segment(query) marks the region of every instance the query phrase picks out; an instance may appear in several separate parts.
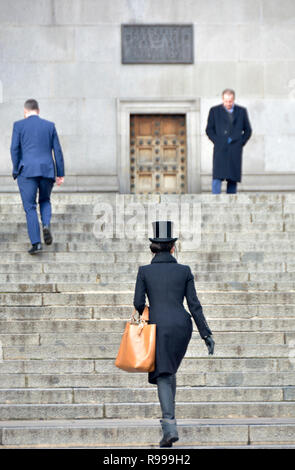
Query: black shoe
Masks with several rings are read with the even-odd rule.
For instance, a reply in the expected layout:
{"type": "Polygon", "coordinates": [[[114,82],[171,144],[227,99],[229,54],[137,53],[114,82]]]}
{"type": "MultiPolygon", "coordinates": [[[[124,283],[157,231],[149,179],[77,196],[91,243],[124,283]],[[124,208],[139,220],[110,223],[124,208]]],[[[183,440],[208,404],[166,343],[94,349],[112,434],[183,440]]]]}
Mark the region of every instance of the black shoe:
{"type": "Polygon", "coordinates": [[[167,434],[169,435],[164,435],[161,441],[160,442],[160,447],[172,447],[172,444],[180,439],[178,437],[171,434],[167,434]]]}
{"type": "Polygon", "coordinates": [[[163,437],[161,441],[160,442],[160,447],[172,447],[173,442],[175,442],[179,440],[176,424],[176,420],[174,419],[162,419],[160,420],[163,432],[163,437]]]}
{"type": "Polygon", "coordinates": [[[32,244],[32,248],[29,250],[28,251],[29,254],[34,254],[38,252],[42,251],[42,245],[39,241],[39,243],[32,244]]]}
{"type": "Polygon", "coordinates": [[[44,240],[45,244],[49,245],[52,244],[53,239],[51,234],[49,226],[45,225],[43,227],[43,232],[44,240]]]}

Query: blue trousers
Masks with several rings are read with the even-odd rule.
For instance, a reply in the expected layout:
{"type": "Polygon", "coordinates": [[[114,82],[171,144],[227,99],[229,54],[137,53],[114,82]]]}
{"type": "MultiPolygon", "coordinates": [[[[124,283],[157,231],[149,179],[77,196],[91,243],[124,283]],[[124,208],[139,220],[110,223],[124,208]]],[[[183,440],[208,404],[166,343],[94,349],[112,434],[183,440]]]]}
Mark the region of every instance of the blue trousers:
{"type": "MultiPolygon", "coordinates": [[[[223,180],[221,179],[213,179],[212,182],[212,194],[220,194],[221,192],[221,185],[223,180]]],[[[237,191],[237,182],[229,179],[227,179],[227,193],[236,193],[237,191]]]]}
{"type": "Polygon", "coordinates": [[[23,205],[26,215],[28,235],[32,244],[41,242],[39,221],[36,208],[37,208],[36,198],[38,189],[39,189],[39,196],[38,201],[40,208],[40,212],[42,225],[49,225],[51,218],[51,206],[50,197],[54,182],[54,180],[50,178],[45,178],[40,176],[36,177],[25,177],[20,174],[17,177],[17,181],[23,205]]]}
{"type": "Polygon", "coordinates": [[[158,396],[159,398],[162,414],[162,418],[175,419],[175,406],[176,384],[176,374],[165,374],[158,376],[157,381],[158,396]]]}

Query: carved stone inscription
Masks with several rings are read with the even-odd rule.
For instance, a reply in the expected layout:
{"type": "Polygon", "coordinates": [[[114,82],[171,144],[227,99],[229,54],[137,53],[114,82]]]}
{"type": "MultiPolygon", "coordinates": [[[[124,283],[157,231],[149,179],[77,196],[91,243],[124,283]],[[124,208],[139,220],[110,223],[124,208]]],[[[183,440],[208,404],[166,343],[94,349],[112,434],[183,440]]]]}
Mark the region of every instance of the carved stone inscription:
{"type": "Polygon", "coordinates": [[[193,63],[193,25],[122,25],[121,33],[122,35],[122,64],[128,64],[153,63],[193,63]]]}

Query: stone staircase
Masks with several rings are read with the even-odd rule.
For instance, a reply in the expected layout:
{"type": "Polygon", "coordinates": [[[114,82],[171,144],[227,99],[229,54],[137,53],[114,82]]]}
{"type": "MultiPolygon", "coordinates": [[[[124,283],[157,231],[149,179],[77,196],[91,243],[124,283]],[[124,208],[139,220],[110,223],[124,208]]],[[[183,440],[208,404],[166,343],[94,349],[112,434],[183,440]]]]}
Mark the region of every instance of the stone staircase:
{"type": "MultiPolygon", "coordinates": [[[[43,447],[157,447],[161,435],[159,422],[160,412],[156,387],[148,383],[146,374],[131,374],[118,370],[114,364],[125,322],[131,315],[137,267],[151,262],[148,239],[134,241],[126,238],[97,238],[93,230],[98,219],[94,209],[98,202],[115,207],[116,193],[62,193],[57,190],[52,195],[52,230],[55,243],[34,257],[27,253],[29,246],[25,218],[18,193],[0,195],[0,448],[43,447]]],[[[215,355],[210,356],[194,325],[194,333],[185,358],[177,374],[176,414],[179,426],[180,441],[173,447],[295,447],[295,193],[241,193],[236,195],[164,195],[140,196],[124,195],[125,204],[138,201],[145,206],[168,202],[200,204],[202,221],[200,246],[196,247],[180,236],[177,255],[178,262],[190,265],[195,277],[197,292],[216,342],[215,355]]]]}

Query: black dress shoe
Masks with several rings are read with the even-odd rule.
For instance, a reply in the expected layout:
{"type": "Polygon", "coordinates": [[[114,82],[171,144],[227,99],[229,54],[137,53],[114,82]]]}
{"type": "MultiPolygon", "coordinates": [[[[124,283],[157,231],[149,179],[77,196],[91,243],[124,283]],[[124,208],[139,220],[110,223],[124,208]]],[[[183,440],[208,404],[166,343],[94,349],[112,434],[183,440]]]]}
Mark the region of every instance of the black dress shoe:
{"type": "Polygon", "coordinates": [[[43,227],[43,232],[44,240],[45,244],[49,245],[52,244],[53,239],[51,234],[49,226],[45,225],[43,227]]]}
{"type": "Polygon", "coordinates": [[[179,440],[176,424],[176,420],[175,418],[173,419],[162,419],[160,420],[163,432],[163,436],[161,441],[160,442],[160,447],[172,447],[173,443],[179,440]]]}
{"type": "Polygon", "coordinates": [[[29,250],[28,251],[29,254],[34,254],[38,252],[42,251],[42,246],[40,242],[38,243],[32,244],[32,248],[29,250]]]}
{"type": "Polygon", "coordinates": [[[161,441],[160,442],[160,447],[172,447],[172,444],[178,440],[179,440],[179,438],[170,434],[171,435],[164,435],[161,441]]]}

